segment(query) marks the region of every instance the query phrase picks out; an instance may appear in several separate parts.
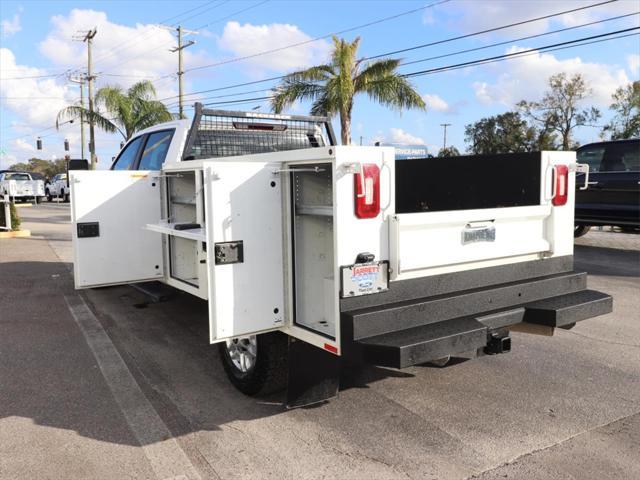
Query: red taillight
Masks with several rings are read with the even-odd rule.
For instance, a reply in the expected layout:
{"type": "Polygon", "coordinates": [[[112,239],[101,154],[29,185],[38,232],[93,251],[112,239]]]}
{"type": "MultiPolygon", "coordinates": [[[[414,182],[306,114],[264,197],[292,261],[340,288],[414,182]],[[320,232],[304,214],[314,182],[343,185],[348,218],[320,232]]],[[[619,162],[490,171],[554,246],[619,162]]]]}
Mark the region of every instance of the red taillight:
{"type": "Polygon", "coordinates": [[[555,206],[562,206],[566,204],[568,199],[568,186],[569,170],[567,165],[556,165],[554,169],[554,191],[555,193],[552,199],[552,204],[555,206]]]}
{"type": "Polygon", "coordinates": [[[380,168],[375,164],[362,164],[362,179],[360,173],[354,175],[355,208],[355,213],[358,218],[374,218],[380,213],[380,168]]]}

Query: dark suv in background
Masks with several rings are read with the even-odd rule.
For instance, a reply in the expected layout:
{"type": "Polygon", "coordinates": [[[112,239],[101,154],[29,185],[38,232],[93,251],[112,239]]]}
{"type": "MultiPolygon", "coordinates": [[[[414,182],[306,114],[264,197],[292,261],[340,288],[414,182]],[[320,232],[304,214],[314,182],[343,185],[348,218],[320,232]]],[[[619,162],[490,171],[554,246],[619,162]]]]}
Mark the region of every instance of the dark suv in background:
{"type": "Polygon", "coordinates": [[[577,162],[589,164],[589,189],[579,190],[585,180],[582,173],[576,179],[575,237],[581,236],[587,233],[591,226],[616,226],[627,232],[640,232],[640,139],[631,139],[593,143],[582,146],[577,151],[577,162]]]}

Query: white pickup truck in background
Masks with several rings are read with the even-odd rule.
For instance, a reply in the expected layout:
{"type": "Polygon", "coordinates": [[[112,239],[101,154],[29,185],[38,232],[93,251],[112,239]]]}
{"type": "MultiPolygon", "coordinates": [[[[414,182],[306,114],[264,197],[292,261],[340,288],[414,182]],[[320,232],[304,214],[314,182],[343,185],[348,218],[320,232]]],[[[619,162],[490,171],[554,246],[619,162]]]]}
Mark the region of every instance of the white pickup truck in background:
{"type": "Polygon", "coordinates": [[[34,179],[30,173],[26,172],[4,172],[0,174],[0,194],[9,196],[13,200],[32,200],[38,204],[45,196],[44,181],[39,179],[34,179]]]}
{"type": "Polygon", "coordinates": [[[193,122],[178,120],[150,127],[129,140],[108,171],[70,171],[75,288],[87,288],[156,280],[208,301],[209,343],[219,343],[222,362],[231,382],[242,392],[254,395],[287,387],[287,405],[293,407],[318,402],[336,395],[342,361],[402,368],[465,353],[496,354],[511,350],[510,330],[551,335],[555,328],[571,329],[576,322],[612,311],[611,296],[587,289],[586,273],[573,270],[573,246],[576,152],[544,152],[395,161],[393,147],[336,146],[330,122],[326,118],[208,110],[197,103],[193,122]]]}
{"type": "Polygon", "coordinates": [[[70,191],[67,179],[67,173],[59,173],[52,178],[50,182],[45,188],[46,197],[49,202],[53,201],[54,198],[58,198],[63,200],[64,202],[68,202],[69,200],[70,191]]]}

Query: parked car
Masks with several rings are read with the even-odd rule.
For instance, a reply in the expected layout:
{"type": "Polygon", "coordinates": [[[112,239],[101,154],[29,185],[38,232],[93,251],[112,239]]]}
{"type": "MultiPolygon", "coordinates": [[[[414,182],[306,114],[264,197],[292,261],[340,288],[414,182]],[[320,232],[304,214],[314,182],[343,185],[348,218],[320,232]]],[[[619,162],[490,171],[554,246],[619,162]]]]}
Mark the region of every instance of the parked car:
{"type": "MultiPolygon", "coordinates": [[[[587,144],[577,150],[577,162],[589,165],[589,187],[585,190],[578,189],[576,193],[575,236],[579,237],[587,233],[591,227],[607,225],[620,227],[623,231],[640,232],[640,139],[630,139],[587,144]]],[[[576,181],[577,186],[583,183],[580,175],[576,181]]]]}
{"type": "Polygon", "coordinates": [[[65,202],[69,202],[69,187],[67,179],[67,173],[59,173],[52,178],[49,184],[45,187],[45,191],[47,198],[49,202],[53,201],[53,198],[61,198],[65,202]]]}
{"type": "Polygon", "coordinates": [[[33,199],[37,204],[45,197],[44,185],[44,181],[40,179],[35,179],[30,172],[14,172],[6,171],[0,174],[0,194],[9,196],[16,200],[24,200],[33,199]]]}

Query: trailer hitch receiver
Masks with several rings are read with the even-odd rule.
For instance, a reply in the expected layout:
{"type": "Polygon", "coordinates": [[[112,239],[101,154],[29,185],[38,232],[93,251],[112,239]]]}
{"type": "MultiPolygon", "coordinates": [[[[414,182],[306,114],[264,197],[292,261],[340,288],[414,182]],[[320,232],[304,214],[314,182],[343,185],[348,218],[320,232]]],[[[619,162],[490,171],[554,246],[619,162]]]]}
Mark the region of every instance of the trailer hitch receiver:
{"type": "Polygon", "coordinates": [[[484,354],[491,355],[509,352],[511,349],[511,338],[507,330],[501,330],[497,331],[492,331],[487,334],[487,344],[484,348],[484,354]]]}

